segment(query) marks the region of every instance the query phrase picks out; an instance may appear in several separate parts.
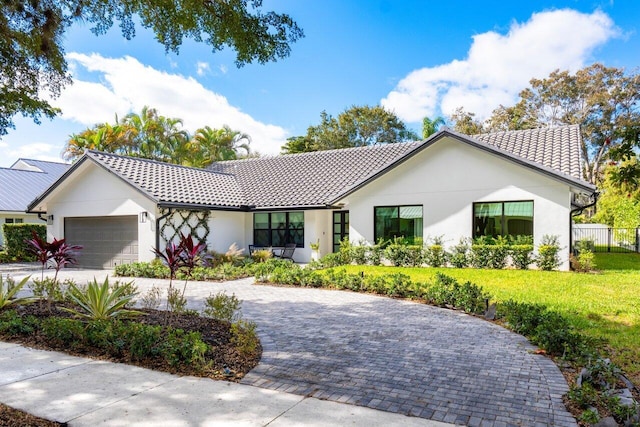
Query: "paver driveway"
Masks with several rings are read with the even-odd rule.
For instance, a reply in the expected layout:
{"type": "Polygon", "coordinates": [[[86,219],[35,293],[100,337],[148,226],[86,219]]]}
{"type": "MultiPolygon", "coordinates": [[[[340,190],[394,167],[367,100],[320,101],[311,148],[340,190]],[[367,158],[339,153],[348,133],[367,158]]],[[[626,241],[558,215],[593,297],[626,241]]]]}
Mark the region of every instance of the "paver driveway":
{"type": "MultiPolygon", "coordinates": [[[[575,421],[562,404],[561,397],[568,389],[560,371],[548,358],[531,353],[534,348],[525,338],[488,322],[453,311],[420,304],[349,292],[254,285],[251,279],[223,283],[191,282],[187,288],[190,307],[200,309],[205,296],[223,290],[243,300],[242,310],[245,318],[256,321],[264,350],[260,364],[243,379],[242,383],[426,418],[471,426],[542,425],[575,426],[575,421]]],[[[104,276],[105,272],[67,271],[65,277],[74,276],[80,281],[87,277],[104,276]]],[[[141,291],[154,284],[166,286],[165,280],[135,279],[141,291]]]]}

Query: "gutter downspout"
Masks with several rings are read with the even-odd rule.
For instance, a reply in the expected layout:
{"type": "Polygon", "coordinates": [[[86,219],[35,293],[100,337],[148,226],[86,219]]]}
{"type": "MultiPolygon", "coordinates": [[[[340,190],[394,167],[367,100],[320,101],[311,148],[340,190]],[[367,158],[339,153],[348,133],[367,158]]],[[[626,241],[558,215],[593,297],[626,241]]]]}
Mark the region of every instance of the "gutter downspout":
{"type": "Polygon", "coordinates": [[[594,192],[592,195],[594,201],[586,205],[575,208],[570,211],[569,225],[570,235],[570,251],[573,252],[573,224],[572,217],[576,216],[582,213],[586,209],[596,205],[598,198],[598,192],[594,192]]]}
{"type": "Polygon", "coordinates": [[[40,220],[45,222],[45,223],[49,221],[47,219],[42,217],[43,213],[42,212],[38,212],[37,216],[40,220]]]}
{"type": "Polygon", "coordinates": [[[160,221],[164,219],[173,214],[173,210],[172,208],[168,208],[168,212],[160,217],[156,218],[156,230],[155,243],[155,247],[159,250],[160,236],[160,221]]]}

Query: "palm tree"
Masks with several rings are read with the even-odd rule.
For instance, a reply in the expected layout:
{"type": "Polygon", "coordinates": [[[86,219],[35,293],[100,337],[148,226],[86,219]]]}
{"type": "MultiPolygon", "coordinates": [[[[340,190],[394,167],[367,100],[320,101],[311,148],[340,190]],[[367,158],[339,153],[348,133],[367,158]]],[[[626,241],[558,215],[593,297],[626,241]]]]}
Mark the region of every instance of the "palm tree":
{"type": "Polygon", "coordinates": [[[445,119],[439,116],[432,120],[427,117],[423,117],[422,135],[423,139],[426,139],[437,132],[441,126],[445,125],[446,123],[445,119]]]}
{"type": "Polygon", "coordinates": [[[208,126],[198,129],[191,140],[190,147],[191,158],[189,162],[191,166],[203,168],[216,161],[231,160],[241,157],[247,157],[250,153],[249,145],[250,141],[250,136],[241,132],[232,130],[226,125],[219,129],[214,129],[208,126]],[[244,155],[240,154],[240,150],[245,151],[244,155]]]}

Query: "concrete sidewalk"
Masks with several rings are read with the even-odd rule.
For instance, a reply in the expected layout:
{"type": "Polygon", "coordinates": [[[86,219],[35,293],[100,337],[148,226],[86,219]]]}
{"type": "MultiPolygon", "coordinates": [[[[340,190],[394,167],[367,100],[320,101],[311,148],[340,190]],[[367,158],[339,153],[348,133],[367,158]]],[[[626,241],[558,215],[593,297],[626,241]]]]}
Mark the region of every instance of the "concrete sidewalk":
{"type": "Polygon", "coordinates": [[[70,356],[60,353],[33,349],[10,343],[0,342],[0,402],[41,417],[75,426],[269,426],[277,427],[294,426],[414,426],[445,427],[449,424],[361,407],[228,382],[192,377],[183,377],[127,365],[70,356]]]}

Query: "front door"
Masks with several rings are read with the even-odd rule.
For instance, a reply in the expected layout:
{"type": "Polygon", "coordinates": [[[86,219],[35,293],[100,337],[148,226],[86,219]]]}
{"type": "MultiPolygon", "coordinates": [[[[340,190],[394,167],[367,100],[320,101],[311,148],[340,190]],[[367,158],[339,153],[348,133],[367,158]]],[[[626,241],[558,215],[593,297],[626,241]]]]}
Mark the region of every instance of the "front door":
{"type": "Polygon", "coordinates": [[[348,238],[349,234],[349,211],[333,211],[333,252],[338,252],[340,248],[340,243],[343,239],[348,238]]]}

